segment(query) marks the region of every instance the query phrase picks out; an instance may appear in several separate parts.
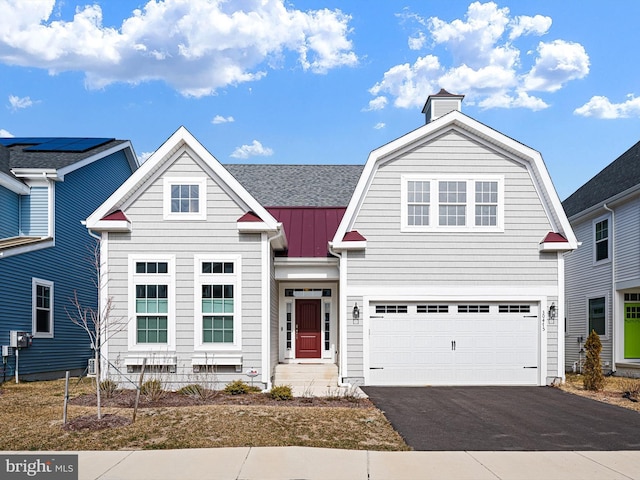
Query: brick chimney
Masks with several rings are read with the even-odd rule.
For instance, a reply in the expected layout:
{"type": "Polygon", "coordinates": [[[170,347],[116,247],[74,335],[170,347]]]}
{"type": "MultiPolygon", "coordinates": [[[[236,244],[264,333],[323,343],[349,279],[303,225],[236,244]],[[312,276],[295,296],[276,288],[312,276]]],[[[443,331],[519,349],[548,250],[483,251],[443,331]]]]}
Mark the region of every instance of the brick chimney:
{"type": "Polygon", "coordinates": [[[431,95],[428,98],[422,111],[425,115],[427,124],[434,120],[455,110],[461,111],[461,102],[465,95],[457,95],[449,93],[445,89],[441,89],[437,94],[431,95]]]}

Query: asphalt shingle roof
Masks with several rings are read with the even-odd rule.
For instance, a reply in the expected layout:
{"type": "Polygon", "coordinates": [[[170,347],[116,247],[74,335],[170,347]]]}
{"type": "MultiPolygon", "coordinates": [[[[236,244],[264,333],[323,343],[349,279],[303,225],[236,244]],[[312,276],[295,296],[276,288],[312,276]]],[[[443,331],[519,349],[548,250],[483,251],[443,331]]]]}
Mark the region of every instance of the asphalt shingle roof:
{"type": "Polygon", "coordinates": [[[640,142],[638,142],[572,194],[562,204],[568,217],[571,217],[593,206],[601,203],[635,186],[640,184],[640,142]]]}
{"type": "Polygon", "coordinates": [[[297,207],[340,207],[348,205],[364,167],[363,165],[286,165],[264,164],[224,164],[225,168],[245,187],[254,198],[264,206],[271,207],[297,207]]]}
{"type": "Polygon", "coordinates": [[[23,150],[28,146],[22,145],[16,145],[7,147],[10,153],[9,162],[10,169],[21,168],[48,169],[59,169],[76,163],[125,142],[125,140],[112,140],[104,144],[83,152],[47,151],[37,151],[29,152],[23,150]]]}

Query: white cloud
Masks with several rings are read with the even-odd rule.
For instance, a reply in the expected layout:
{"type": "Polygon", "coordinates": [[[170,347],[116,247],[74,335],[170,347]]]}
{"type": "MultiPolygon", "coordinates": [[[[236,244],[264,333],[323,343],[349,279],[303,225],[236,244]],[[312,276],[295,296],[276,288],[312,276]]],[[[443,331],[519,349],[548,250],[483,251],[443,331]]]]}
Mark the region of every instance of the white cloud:
{"type": "Polygon", "coordinates": [[[231,157],[235,158],[246,159],[253,156],[270,156],[274,153],[272,149],[264,146],[257,140],[253,140],[252,145],[243,145],[235,149],[231,156],[231,157]]]}
{"type": "Polygon", "coordinates": [[[230,116],[226,117],[220,115],[216,115],[212,120],[211,123],[216,124],[231,123],[235,121],[234,117],[230,116]]]}
{"type": "Polygon", "coordinates": [[[142,152],[141,154],[137,155],[138,160],[140,164],[142,164],[155,152],[142,152]]]}
{"type": "Polygon", "coordinates": [[[4,129],[0,129],[0,137],[13,137],[15,136],[8,131],[4,129]]]}
{"type": "Polygon", "coordinates": [[[525,78],[524,85],[529,90],[547,91],[551,92],[559,90],[565,83],[571,80],[583,78],[589,73],[589,58],[583,46],[579,44],[560,40],[556,40],[550,43],[541,42],[537,48],[538,56],[534,66],[525,78]]]}
{"type": "Polygon", "coordinates": [[[10,107],[12,111],[16,111],[20,109],[24,109],[33,106],[34,102],[30,98],[29,96],[25,97],[21,97],[10,95],[9,100],[10,107]]]}
{"type": "Polygon", "coordinates": [[[408,45],[411,51],[412,50],[418,50],[422,49],[425,44],[427,39],[424,33],[422,32],[418,32],[415,37],[410,37],[408,40],[408,45]]]}
{"type": "Polygon", "coordinates": [[[382,129],[384,129],[386,126],[386,124],[382,122],[380,122],[375,125],[374,126],[373,128],[377,130],[382,129]]]}
{"type": "MultiPolygon", "coordinates": [[[[547,103],[539,97],[531,95],[532,91],[554,92],[560,89],[569,81],[582,78],[589,73],[589,57],[582,45],[564,40],[540,41],[536,51],[523,56],[518,43],[522,41],[528,51],[529,45],[524,37],[548,35],[553,19],[544,15],[513,16],[508,7],[500,8],[493,2],[482,3],[477,1],[469,5],[464,18],[446,21],[434,16],[426,19],[406,11],[400,17],[403,22],[413,21],[432,44],[433,52],[417,58],[414,63],[406,63],[391,67],[369,91],[373,96],[388,95],[396,107],[407,108],[423,105],[427,95],[438,92],[441,87],[453,93],[465,94],[467,104],[477,104],[484,108],[523,108],[538,110],[549,107],[547,103]]],[[[420,34],[411,34],[410,45],[417,45],[420,34]]],[[[426,38],[421,48],[428,43],[426,38]]]]}
{"type": "Polygon", "coordinates": [[[333,68],[357,65],[358,58],[349,39],[351,17],[338,10],[296,10],[283,0],[264,0],[257,2],[242,0],[150,0],[123,20],[119,28],[104,27],[101,7],[97,4],[77,8],[72,20],[51,19],[56,0],[25,1],[21,0],[0,0],[0,9],[3,13],[3,27],[0,32],[0,61],[12,65],[46,68],[53,74],[64,71],[83,71],[88,88],[101,88],[115,82],[136,83],[161,79],[186,96],[212,95],[218,88],[261,79],[268,69],[280,67],[291,56],[295,57],[302,69],[316,73],[325,73],[333,68]]]}
{"type": "Polygon", "coordinates": [[[378,96],[370,101],[367,107],[362,110],[365,111],[374,111],[381,110],[385,108],[388,102],[388,99],[384,96],[378,96]]]}
{"type": "Polygon", "coordinates": [[[594,96],[584,105],[574,110],[574,114],[586,117],[594,117],[600,119],[612,119],[632,117],[640,117],[640,97],[636,97],[629,93],[627,101],[618,104],[612,103],[607,97],[601,96],[594,96]]]}

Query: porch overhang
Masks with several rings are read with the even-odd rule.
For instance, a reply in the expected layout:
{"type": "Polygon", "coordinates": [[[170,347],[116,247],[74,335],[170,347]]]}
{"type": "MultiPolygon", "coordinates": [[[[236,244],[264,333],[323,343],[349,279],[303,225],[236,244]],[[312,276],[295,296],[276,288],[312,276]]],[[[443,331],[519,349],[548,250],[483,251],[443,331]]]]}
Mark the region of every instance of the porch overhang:
{"type": "Polygon", "coordinates": [[[276,280],[284,280],[297,281],[301,280],[318,281],[330,280],[335,281],[339,280],[339,259],[335,257],[319,258],[300,258],[276,257],[274,261],[275,273],[276,280]]]}

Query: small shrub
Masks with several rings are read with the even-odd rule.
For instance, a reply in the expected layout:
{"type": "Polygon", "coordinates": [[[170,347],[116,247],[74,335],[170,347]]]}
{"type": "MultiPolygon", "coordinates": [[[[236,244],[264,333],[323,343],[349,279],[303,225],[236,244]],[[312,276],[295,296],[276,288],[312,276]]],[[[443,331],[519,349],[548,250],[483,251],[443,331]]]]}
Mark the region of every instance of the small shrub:
{"type": "Polygon", "coordinates": [[[205,390],[203,386],[199,384],[189,384],[179,389],[178,392],[179,394],[191,397],[203,398],[204,394],[204,390],[205,390]]]}
{"type": "Polygon", "coordinates": [[[241,380],[234,380],[225,386],[224,392],[228,394],[235,395],[253,393],[257,393],[261,392],[261,388],[256,386],[250,386],[245,382],[241,380]]]}
{"type": "Polygon", "coordinates": [[[165,394],[161,381],[157,379],[152,379],[144,382],[141,387],[141,394],[145,396],[147,400],[152,402],[161,399],[165,394]]]}
{"type": "Polygon", "coordinates": [[[638,398],[640,394],[640,382],[636,379],[626,378],[620,380],[619,384],[622,397],[627,399],[633,402],[638,402],[638,398]]]}
{"type": "Polygon", "coordinates": [[[291,386],[287,385],[278,385],[280,386],[275,386],[271,388],[270,395],[272,399],[279,400],[284,400],[282,401],[291,400],[293,397],[292,390],[291,386]]]}
{"type": "Polygon", "coordinates": [[[598,335],[593,329],[584,345],[586,356],[583,373],[584,376],[583,383],[585,390],[595,391],[599,391],[603,389],[605,384],[605,379],[602,370],[600,356],[602,345],[598,335]]]}
{"type": "Polygon", "coordinates": [[[115,394],[118,388],[118,384],[114,380],[107,379],[100,382],[100,390],[103,395],[107,398],[112,398],[115,394]]]}

